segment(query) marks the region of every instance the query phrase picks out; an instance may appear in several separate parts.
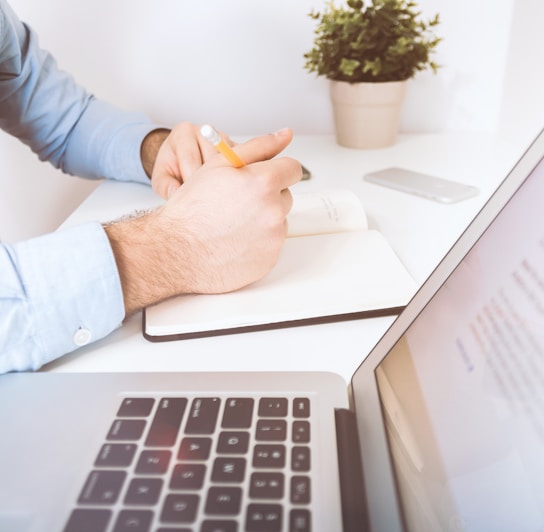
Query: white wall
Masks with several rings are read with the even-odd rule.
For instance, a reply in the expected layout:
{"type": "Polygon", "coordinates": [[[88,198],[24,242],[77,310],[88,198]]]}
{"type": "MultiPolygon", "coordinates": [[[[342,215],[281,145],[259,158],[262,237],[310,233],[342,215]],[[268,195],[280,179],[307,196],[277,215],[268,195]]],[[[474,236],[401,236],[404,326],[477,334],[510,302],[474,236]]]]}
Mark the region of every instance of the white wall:
{"type": "Polygon", "coordinates": [[[515,0],[515,10],[513,16],[511,38],[507,59],[507,74],[505,79],[499,126],[501,133],[513,141],[523,145],[527,145],[544,126],[544,29],[542,23],[544,19],[544,2],[540,0],[515,0]]]}
{"type": "MultiPolygon", "coordinates": [[[[98,96],[124,107],[143,111],[159,122],[170,126],[183,119],[199,123],[209,121],[233,135],[257,134],[289,125],[299,134],[333,132],[327,82],[303,70],[303,54],[311,47],[315,23],[307,14],[313,8],[322,8],[325,0],[209,0],[202,2],[195,0],[11,0],[12,7],[39,32],[42,45],[53,52],[61,65],[98,96]]],[[[504,114],[503,87],[511,39],[510,30],[514,10],[518,4],[530,2],[541,17],[544,13],[544,3],[538,0],[419,0],[425,18],[439,11],[443,22],[437,31],[444,39],[435,58],[443,67],[436,76],[424,72],[410,83],[402,124],[403,131],[418,132],[480,130],[495,130],[508,119],[504,114]]],[[[65,177],[43,163],[36,162],[28,150],[2,134],[0,138],[0,155],[5,175],[0,180],[0,238],[12,241],[54,229],[88,192],[92,186],[77,179],[65,177]]],[[[507,92],[510,99],[520,92],[515,83],[509,83],[507,92]]],[[[524,17],[513,27],[523,35],[524,17]]],[[[541,79],[543,66],[536,72],[541,79]]]]}

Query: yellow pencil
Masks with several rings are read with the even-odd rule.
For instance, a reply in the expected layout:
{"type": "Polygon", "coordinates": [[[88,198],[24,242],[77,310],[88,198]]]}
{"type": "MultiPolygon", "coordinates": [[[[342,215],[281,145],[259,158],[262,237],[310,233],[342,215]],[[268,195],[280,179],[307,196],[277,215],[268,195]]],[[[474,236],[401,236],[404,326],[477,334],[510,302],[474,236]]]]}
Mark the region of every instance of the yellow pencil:
{"type": "Polygon", "coordinates": [[[200,130],[203,137],[207,139],[235,168],[239,168],[245,166],[245,163],[240,158],[222,138],[216,130],[211,125],[203,125],[200,130]]]}

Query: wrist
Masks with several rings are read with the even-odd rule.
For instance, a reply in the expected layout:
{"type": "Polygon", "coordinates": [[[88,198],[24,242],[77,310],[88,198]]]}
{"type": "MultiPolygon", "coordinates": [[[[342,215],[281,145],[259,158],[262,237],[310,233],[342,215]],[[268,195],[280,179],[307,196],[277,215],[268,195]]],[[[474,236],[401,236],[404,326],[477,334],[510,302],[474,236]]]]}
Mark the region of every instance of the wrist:
{"type": "Polygon", "coordinates": [[[140,154],[142,165],[147,176],[151,179],[155,162],[157,157],[158,152],[161,146],[170,133],[171,130],[164,128],[158,128],[153,130],[146,135],[142,141],[140,149],[140,154]]]}
{"type": "Polygon", "coordinates": [[[133,313],[173,295],[170,285],[169,278],[171,272],[164,270],[169,262],[163,255],[168,246],[161,245],[161,235],[164,233],[156,228],[156,212],[152,211],[141,215],[121,220],[104,226],[105,231],[108,237],[115,259],[121,283],[126,315],[133,313]]]}

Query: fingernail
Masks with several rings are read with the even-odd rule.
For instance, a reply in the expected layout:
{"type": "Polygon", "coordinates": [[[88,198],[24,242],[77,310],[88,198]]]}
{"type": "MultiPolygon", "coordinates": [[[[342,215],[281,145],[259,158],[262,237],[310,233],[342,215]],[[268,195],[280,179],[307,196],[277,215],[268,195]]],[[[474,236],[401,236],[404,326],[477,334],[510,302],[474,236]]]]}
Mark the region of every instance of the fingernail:
{"type": "Polygon", "coordinates": [[[277,136],[284,136],[288,134],[289,132],[289,128],[287,127],[280,129],[275,132],[274,134],[277,136]]]}
{"type": "Polygon", "coordinates": [[[173,193],[177,190],[178,187],[177,186],[172,184],[172,185],[169,186],[167,190],[167,199],[169,199],[173,193]]]}

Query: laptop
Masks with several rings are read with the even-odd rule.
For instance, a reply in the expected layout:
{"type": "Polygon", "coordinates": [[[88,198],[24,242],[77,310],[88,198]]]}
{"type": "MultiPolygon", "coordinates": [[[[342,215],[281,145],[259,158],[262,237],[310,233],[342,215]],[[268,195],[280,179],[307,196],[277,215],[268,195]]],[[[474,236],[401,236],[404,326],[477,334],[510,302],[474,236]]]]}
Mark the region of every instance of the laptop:
{"type": "Polygon", "coordinates": [[[541,212],[544,195],[544,136],[542,132],[354,374],[348,386],[339,376],[327,373],[133,373],[87,374],[47,373],[6,374],[0,377],[0,530],[33,532],[208,531],[429,531],[543,530],[544,526],[544,223],[541,212]]]}

